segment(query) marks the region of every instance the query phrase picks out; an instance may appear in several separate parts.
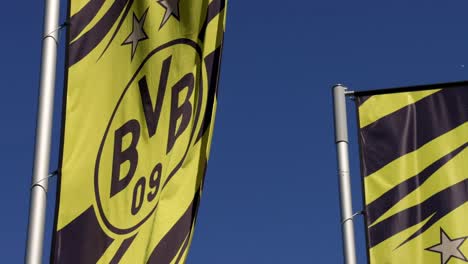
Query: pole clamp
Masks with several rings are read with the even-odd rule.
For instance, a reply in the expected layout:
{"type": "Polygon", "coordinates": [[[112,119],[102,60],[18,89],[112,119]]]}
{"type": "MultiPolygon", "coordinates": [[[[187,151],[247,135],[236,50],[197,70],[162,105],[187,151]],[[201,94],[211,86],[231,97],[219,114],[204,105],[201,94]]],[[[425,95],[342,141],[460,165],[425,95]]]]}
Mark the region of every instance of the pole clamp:
{"type": "Polygon", "coordinates": [[[58,27],[52,31],[46,34],[42,39],[43,41],[47,38],[52,38],[56,43],[58,46],[58,41],[55,36],[53,36],[54,33],[61,30],[62,29],[72,24],[67,20],[68,21],[66,21],[59,25],[59,27],[58,27]]]}
{"type": "Polygon", "coordinates": [[[351,91],[345,90],[345,92],[344,93],[346,97],[353,101],[355,101],[355,91],[351,91]]]}
{"type": "Polygon", "coordinates": [[[35,188],[33,187],[38,187],[42,188],[46,193],[47,191],[45,189],[40,183],[53,177],[57,175],[58,175],[58,170],[54,170],[56,171],[51,172],[48,176],[44,178],[39,180],[32,184],[31,189],[35,188]]]}
{"type": "Polygon", "coordinates": [[[360,215],[364,215],[365,211],[364,210],[360,210],[362,211],[359,211],[355,213],[350,217],[343,220],[342,223],[343,224],[344,224],[348,221],[353,220],[356,216],[360,215]]]}

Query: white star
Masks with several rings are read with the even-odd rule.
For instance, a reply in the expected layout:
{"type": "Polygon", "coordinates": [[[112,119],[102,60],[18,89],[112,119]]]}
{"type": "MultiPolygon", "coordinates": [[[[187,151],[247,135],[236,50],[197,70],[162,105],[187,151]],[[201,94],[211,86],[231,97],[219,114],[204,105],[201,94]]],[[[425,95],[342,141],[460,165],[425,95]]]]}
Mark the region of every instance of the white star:
{"type": "Polygon", "coordinates": [[[460,247],[468,237],[463,237],[452,240],[445,232],[441,227],[440,232],[440,243],[431,247],[426,249],[426,250],[434,252],[441,254],[441,264],[447,264],[449,260],[453,257],[457,258],[464,261],[468,261],[468,260],[460,250],[460,247]]]}
{"type": "Polygon", "coordinates": [[[131,33],[127,38],[122,44],[122,45],[126,45],[131,44],[132,46],[132,56],[131,54],[132,60],[138,45],[140,41],[142,41],[148,39],[148,37],[143,28],[145,21],[148,9],[147,9],[139,20],[136,16],[134,12],[133,17],[133,28],[131,33]]]}
{"type": "Polygon", "coordinates": [[[163,27],[170,17],[170,16],[174,16],[178,21],[180,19],[179,14],[179,1],[181,0],[157,0],[158,3],[166,9],[163,19],[160,26],[160,30],[163,27]]]}

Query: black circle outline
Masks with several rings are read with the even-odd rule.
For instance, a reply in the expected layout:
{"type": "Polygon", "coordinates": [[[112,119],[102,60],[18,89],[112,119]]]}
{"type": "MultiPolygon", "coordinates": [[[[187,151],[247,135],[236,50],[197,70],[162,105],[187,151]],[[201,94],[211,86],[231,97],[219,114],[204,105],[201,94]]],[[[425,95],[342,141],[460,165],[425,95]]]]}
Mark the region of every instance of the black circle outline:
{"type": "MultiPolygon", "coordinates": [[[[158,203],[156,203],[153,209],[142,220],[132,227],[123,229],[113,226],[110,222],[106,217],[100,200],[98,182],[99,166],[102,153],[105,141],[107,137],[110,127],[118,109],[126,93],[138,74],[151,57],[163,50],[170,47],[181,44],[190,46],[190,47],[194,48],[201,60],[202,54],[201,48],[199,44],[190,39],[180,38],[168,42],[159,46],[154,49],[145,57],[128,83],[118,101],[109,121],[99,148],[98,153],[96,160],[94,176],[94,182],[95,196],[99,214],[106,227],[115,234],[122,235],[132,232],[138,228],[148,220],[157,208],[158,203]]],[[[171,175],[175,173],[179,166],[175,166],[177,167],[169,174],[171,175]]],[[[184,160],[187,153],[187,150],[182,160],[184,160]]],[[[160,191],[166,186],[164,184],[160,191]]],[[[187,148],[190,148],[190,142],[187,148]]]]}

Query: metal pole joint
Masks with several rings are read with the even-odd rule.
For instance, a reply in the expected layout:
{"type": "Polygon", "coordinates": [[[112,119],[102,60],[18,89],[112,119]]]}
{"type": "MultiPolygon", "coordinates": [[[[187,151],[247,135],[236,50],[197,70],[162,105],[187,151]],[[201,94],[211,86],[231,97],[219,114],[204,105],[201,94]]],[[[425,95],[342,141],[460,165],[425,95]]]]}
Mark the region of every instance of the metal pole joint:
{"type": "Polygon", "coordinates": [[[346,264],[356,264],[356,258],[353,220],[354,216],[352,208],[351,182],[350,177],[348,150],[348,130],[347,123],[346,98],[347,88],[340,84],[333,87],[334,116],[335,132],[335,140],[337,152],[338,170],[340,198],[342,226],[343,250],[344,259],[346,264]]]}
{"type": "Polygon", "coordinates": [[[31,264],[42,263],[44,232],[45,228],[46,208],[48,184],[49,167],[52,130],[53,113],[55,86],[57,52],[58,44],[58,31],[60,28],[58,24],[59,18],[60,0],[45,0],[45,9],[42,45],[41,71],[40,82],[40,89],[38,101],[35,150],[31,190],[27,242],[25,256],[25,264],[31,264]]]}

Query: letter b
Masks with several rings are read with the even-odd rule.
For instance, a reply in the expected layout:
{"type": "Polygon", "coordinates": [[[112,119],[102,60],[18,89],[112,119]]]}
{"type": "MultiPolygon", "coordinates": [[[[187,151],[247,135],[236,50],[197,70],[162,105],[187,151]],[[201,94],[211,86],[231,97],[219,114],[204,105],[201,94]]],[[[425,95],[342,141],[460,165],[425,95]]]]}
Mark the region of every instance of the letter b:
{"type": "Polygon", "coordinates": [[[128,186],[135,173],[137,167],[138,161],[138,153],[136,147],[138,143],[140,135],[140,126],[137,120],[133,119],[124,124],[124,125],[115,131],[114,146],[112,169],[111,187],[110,194],[110,198],[119,193],[128,186]],[[121,166],[125,161],[129,161],[130,165],[129,169],[125,177],[121,178],[120,173],[121,166]],[[132,137],[130,145],[127,149],[123,150],[122,149],[123,138],[130,133],[132,137]]]}
{"type": "Polygon", "coordinates": [[[177,139],[187,128],[189,124],[191,118],[192,112],[192,105],[189,101],[194,89],[194,75],[191,73],[187,74],[174,85],[172,89],[171,108],[168,140],[167,149],[167,153],[169,153],[175,144],[177,139]],[[186,87],[188,90],[186,96],[181,105],[179,107],[179,97],[181,93],[186,87]],[[180,124],[178,128],[176,128],[177,122],[180,117],[181,119],[180,124]]]}

